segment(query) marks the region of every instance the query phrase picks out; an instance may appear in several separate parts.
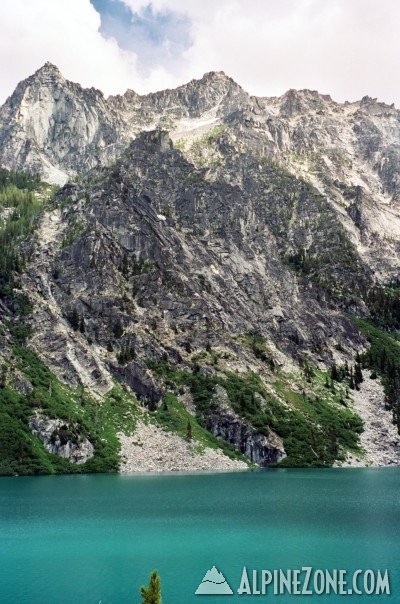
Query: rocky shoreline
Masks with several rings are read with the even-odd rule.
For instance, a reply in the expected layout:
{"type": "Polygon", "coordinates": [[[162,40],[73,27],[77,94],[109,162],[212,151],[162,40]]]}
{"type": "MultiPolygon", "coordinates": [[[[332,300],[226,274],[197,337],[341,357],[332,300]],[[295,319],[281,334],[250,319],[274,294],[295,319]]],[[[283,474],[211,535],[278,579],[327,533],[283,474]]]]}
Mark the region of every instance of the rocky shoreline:
{"type": "MultiPolygon", "coordinates": [[[[229,459],[222,451],[202,446],[195,441],[189,442],[178,435],[167,431],[155,425],[138,420],[135,433],[129,436],[122,433],[118,434],[121,445],[121,460],[120,473],[125,474],[152,472],[183,472],[244,470],[249,467],[242,461],[229,459]]],[[[337,462],[336,467],[383,467],[400,465],[400,437],[395,426],[392,422],[392,412],[385,409],[383,387],[379,379],[370,379],[370,371],[363,371],[364,380],[358,390],[353,393],[353,408],[364,421],[364,431],[360,437],[361,452],[357,454],[349,453],[344,462],[337,462]]]]}
{"type": "Polygon", "coordinates": [[[135,432],[131,437],[122,433],[118,434],[121,444],[121,460],[120,473],[125,474],[148,472],[160,472],[225,471],[244,470],[248,468],[247,464],[243,461],[230,459],[220,450],[203,447],[195,441],[189,442],[178,435],[166,431],[155,425],[138,420],[135,432]]]}

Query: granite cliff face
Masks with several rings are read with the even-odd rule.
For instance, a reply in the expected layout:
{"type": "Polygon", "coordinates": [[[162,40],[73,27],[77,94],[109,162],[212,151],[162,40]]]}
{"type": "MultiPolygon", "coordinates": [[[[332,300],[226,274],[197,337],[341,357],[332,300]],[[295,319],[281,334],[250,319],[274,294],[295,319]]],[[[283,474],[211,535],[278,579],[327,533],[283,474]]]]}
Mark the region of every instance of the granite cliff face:
{"type": "MultiPolygon", "coordinates": [[[[88,391],[99,403],[119,384],[137,399],[140,409],[168,429],[184,430],[195,421],[198,438],[206,438],[204,428],[219,443],[227,442],[256,464],[329,465],[356,445],[360,426],[350,410],[345,385],[326,391],[323,375],[333,365],[350,364],[367,343],[348,315],[370,316],[370,292],[380,291],[397,278],[400,258],[399,164],[400,114],[396,109],[366,97],[359,102],[339,104],[313,91],[290,91],[278,98],[253,98],[224,73],[211,73],[178,88],[144,96],[128,91],[125,95],[106,99],[101,92],[66,81],[54,65],[47,64],[20,85],[0,110],[0,161],[5,168],[36,172],[53,183],[65,184],[42,212],[30,261],[20,276],[18,289],[33,305],[25,320],[32,329],[27,344],[66,387],[88,391]]],[[[118,432],[126,430],[119,418],[118,432]]]]}
{"type": "Polygon", "coordinates": [[[0,161],[5,167],[23,169],[39,174],[49,183],[64,184],[69,178],[100,164],[109,164],[117,158],[127,145],[140,131],[173,125],[177,121],[201,119],[209,113],[212,117],[210,122],[229,113],[248,96],[238,85],[222,74],[210,74],[199,81],[194,81],[173,91],[166,91],[142,97],[130,90],[123,96],[105,98],[101,91],[94,89],[83,89],[80,85],[67,81],[53,64],[47,63],[19,85],[0,110],[0,161]]]}
{"type": "Polygon", "coordinates": [[[314,91],[289,91],[279,98],[253,98],[222,72],[212,72],[179,88],[141,96],[129,90],[122,96],[105,98],[99,90],[87,89],[66,80],[55,66],[48,63],[19,85],[0,110],[0,162],[6,167],[38,172],[46,181],[64,184],[68,179],[97,165],[108,165],[117,159],[130,142],[143,130],[164,129],[192,161],[205,168],[209,179],[227,179],[241,187],[243,175],[248,173],[245,156],[248,151],[262,163],[269,159],[278,162],[294,175],[310,183],[326,196],[337,220],[342,223],[351,241],[380,278],[398,270],[400,226],[398,207],[399,187],[400,120],[398,110],[366,96],[359,102],[340,104],[314,91]]]}
{"type": "Polygon", "coordinates": [[[99,163],[105,154],[109,160],[115,159],[128,139],[123,137],[124,125],[112,110],[101,92],[95,89],[85,90],[78,85],[65,80],[57,68],[48,62],[35,74],[19,84],[12,96],[8,99],[0,111],[1,132],[0,136],[1,162],[5,167],[23,169],[39,174],[48,182],[63,184],[69,176],[88,169],[99,163]],[[122,139],[120,145],[115,144],[117,139],[122,139]]]}

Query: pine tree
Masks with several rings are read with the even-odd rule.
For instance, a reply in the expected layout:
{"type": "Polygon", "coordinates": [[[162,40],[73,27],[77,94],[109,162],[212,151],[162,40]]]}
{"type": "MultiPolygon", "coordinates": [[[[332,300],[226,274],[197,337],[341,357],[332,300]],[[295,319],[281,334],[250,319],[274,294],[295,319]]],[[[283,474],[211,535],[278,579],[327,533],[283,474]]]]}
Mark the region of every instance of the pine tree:
{"type": "Polygon", "coordinates": [[[350,389],[354,390],[355,389],[355,385],[353,373],[353,368],[351,368],[350,371],[350,376],[349,385],[350,389]]]}
{"type": "Polygon", "coordinates": [[[7,377],[8,369],[7,365],[3,364],[1,367],[0,372],[0,388],[5,388],[7,384],[7,377]]]}
{"type": "Polygon", "coordinates": [[[80,322],[80,319],[79,314],[76,308],[74,308],[70,316],[69,321],[73,329],[76,331],[78,330],[80,322]]]}
{"type": "Polygon", "coordinates": [[[141,604],[162,604],[161,589],[161,581],[157,571],[155,570],[151,573],[148,587],[142,586],[140,589],[142,600],[141,604]]]}
{"type": "Polygon", "coordinates": [[[191,441],[193,437],[192,430],[192,426],[190,420],[188,420],[187,425],[186,437],[188,441],[191,441]]]}
{"type": "Polygon", "coordinates": [[[362,383],[363,379],[361,366],[360,363],[356,363],[355,365],[354,374],[354,380],[356,388],[358,388],[359,384],[362,383]]]}
{"type": "Polygon", "coordinates": [[[121,271],[123,275],[127,280],[129,276],[129,261],[127,255],[128,254],[124,254],[122,261],[121,271]]]}
{"type": "Polygon", "coordinates": [[[81,317],[80,320],[79,325],[79,329],[82,334],[85,333],[85,325],[83,317],[81,317]]]}

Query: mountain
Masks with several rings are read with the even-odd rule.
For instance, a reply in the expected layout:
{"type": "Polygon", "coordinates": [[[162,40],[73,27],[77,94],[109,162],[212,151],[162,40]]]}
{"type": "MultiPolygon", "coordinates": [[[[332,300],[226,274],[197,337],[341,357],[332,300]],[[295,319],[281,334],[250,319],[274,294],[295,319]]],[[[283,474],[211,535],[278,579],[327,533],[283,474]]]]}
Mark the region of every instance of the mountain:
{"type": "Polygon", "coordinates": [[[194,81],[173,91],[166,91],[142,97],[129,90],[124,96],[105,98],[102,92],[93,88],[87,89],[66,80],[55,65],[47,62],[43,67],[18,85],[15,91],[2,107],[0,113],[0,161],[5,167],[23,169],[39,174],[49,183],[64,184],[70,177],[96,166],[114,161],[129,143],[140,131],[152,129],[160,125],[165,126],[179,120],[202,119],[204,115],[220,106],[214,117],[225,114],[235,106],[235,97],[239,102],[248,96],[239,86],[222,74],[208,74],[200,81],[194,81]]]}
{"type": "Polygon", "coordinates": [[[289,91],[280,98],[253,98],[222,72],[212,72],[177,89],[141,96],[129,90],[122,96],[105,98],[100,91],[81,87],[64,79],[56,67],[47,62],[41,69],[19,85],[0,110],[0,161],[5,168],[21,169],[40,174],[43,179],[52,183],[63,184],[69,179],[98,165],[108,165],[117,159],[130,142],[141,132],[158,128],[168,130],[176,144],[181,145],[192,161],[207,168],[208,178],[226,177],[221,171],[231,170],[229,175],[241,187],[241,173],[247,166],[235,166],[230,154],[242,157],[241,149],[248,148],[256,157],[278,161],[292,174],[309,182],[327,197],[337,217],[369,266],[384,279],[398,270],[400,226],[398,210],[399,188],[399,144],[400,126],[398,110],[366,96],[360,102],[339,104],[313,90],[289,91]],[[224,150],[219,149],[216,141],[205,148],[201,140],[217,128],[224,128],[224,150]]]}
{"type": "Polygon", "coordinates": [[[400,325],[398,276],[400,243],[399,180],[399,111],[367,97],[358,102],[340,104],[314,91],[289,91],[280,98],[253,98],[225,74],[212,72],[177,89],[141,96],[133,92],[105,99],[101,92],[66,81],[55,66],[47,64],[21,84],[0,110],[0,160],[4,168],[0,196],[6,257],[1,278],[3,297],[3,393],[12,409],[18,390],[23,410],[18,425],[31,458],[30,471],[77,471],[76,459],[92,471],[134,467],[152,453],[146,425],[160,426],[184,439],[178,447],[188,464],[205,462],[190,443],[199,442],[218,468],[232,464],[330,465],[358,458],[361,463],[400,463],[398,440],[391,421],[398,422],[400,375],[396,337],[400,325]],[[378,417],[362,452],[358,444],[364,421],[371,422],[371,407],[378,417]],[[364,388],[369,412],[354,408],[351,391],[364,388]],[[66,183],[60,190],[20,174],[21,169],[57,185],[66,183]],[[54,457],[75,450],[61,468],[54,457]],[[20,226],[15,238],[16,211],[20,226]],[[41,440],[47,453],[38,453],[41,440]],[[218,460],[210,451],[221,450],[218,460]]]}

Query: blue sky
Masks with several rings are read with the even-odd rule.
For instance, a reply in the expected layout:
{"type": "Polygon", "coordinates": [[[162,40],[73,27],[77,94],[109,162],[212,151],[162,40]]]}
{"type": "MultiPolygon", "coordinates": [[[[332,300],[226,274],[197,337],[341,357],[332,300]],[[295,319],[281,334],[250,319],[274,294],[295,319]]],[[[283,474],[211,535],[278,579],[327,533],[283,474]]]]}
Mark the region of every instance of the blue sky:
{"type": "Polygon", "coordinates": [[[92,4],[101,16],[100,32],[106,37],[114,37],[122,49],[135,53],[138,58],[138,68],[145,75],[149,74],[155,63],[177,74],[181,73],[181,64],[184,51],[191,46],[190,21],[188,17],[171,10],[166,9],[161,12],[155,12],[151,4],[144,6],[142,10],[136,12],[121,0],[91,0],[92,4]]]}
{"type": "Polygon", "coordinates": [[[291,88],[317,90],[339,101],[361,99],[365,94],[400,106],[400,37],[398,31],[400,20],[400,0],[270,0],[0,0],[0,104],[12,92],[19,81],[29,76],[48,60],[57,65],[65,77],[87,87],[91,86],[101,89],[106,95],[123,93],[129,88],[141,93],[175,87],[212,70],[223,70],[253,95],[276,96],[291,88]]]}

